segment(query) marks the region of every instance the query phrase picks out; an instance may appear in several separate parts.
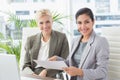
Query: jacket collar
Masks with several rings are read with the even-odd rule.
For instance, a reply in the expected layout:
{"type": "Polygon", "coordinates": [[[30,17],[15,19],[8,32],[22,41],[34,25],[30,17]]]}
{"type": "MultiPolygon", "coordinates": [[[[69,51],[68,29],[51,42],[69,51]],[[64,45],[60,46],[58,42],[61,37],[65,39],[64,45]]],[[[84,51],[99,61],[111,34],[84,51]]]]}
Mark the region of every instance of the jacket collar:
{"type": "MultiPolygon", "coordinates": [[[[40,34],[37,34],[36,40],[35,40],[33,45],[34,45],[31,51],[32,51],[33,55],[33,58],[36,59],[38,58],[39,51],[41,43],[42,33],[38,33],[40,34]]],[[[50,42],[49,53],[49,57],[53,56],[53,55],[55,52],[56,45],[57,43],[57,39],[58,39],[56,34],[55,33],[54,29],[53,31],[52,29],[50,42]]]]}
{"type": "Polygon", "coordinates": [[[49,58],[50,57],[54,56],[52,55],[56,53],[55,52],[56,46],[59,46],[55,44],[57,44],[58,38],[56,37],[58,37],[55,32],[56,31],[52,30],[50,42],[49,54],[49,58]]]}
{"type": "Polygon", "coordinates": [[[31,52],[33,55],[33,59],[37,59],[38,57],[40,47],[41,43],[42,34],[40,32],[39,34],[38,32],[37,37],[35,37],[33,44],[32,42],[33,47],[31,51],[31,52]]]}
{"type": "Polygon", "coordinates": [[[95,39],[96,34],[93,30],[92,32],[89,39],[87,44],[83,52],[80,63],[79,67],[82,68],[82,67],[86,60],[88,55],[91,48],[91,46],[93,43],[95,39]]]}
{"type": "MultiPolygon", "coordinates": [[[[87,56],[88,56],[91,46],[94,41],[96,33],[93,31],[92,32],[86,46],[83,52],[80,63],[79,67],[82,67],[85,61],[87,56]]],[[[75,52],[77,48],[79,45],[80,41],[82,37],[82,35],[80,35],[76,40],[75,42],[74,40],[74,45],[73,45],[71,53],[70,58],[72,58],[72,56],[75,52]]]]}

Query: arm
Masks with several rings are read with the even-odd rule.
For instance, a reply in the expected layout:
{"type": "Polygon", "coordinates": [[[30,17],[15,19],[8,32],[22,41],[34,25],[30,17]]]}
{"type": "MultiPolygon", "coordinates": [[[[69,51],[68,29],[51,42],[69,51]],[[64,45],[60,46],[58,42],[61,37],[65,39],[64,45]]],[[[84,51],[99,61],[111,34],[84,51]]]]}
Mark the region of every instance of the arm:
{"type": "MultiPolygon", "coordinates": [[[[69,51],[69,47],[67,39],[65,35],[65,34],[60,37],[58,37],[59,41],[57,42],[60,44],[56,44],[57,48],[56,49],[56,53],[59,55],[56,56],[54,56],[52,57],[48,59],[52,61],[58,60],[62,60],[66,59],[67,55],[68,57],[69,51]],[[58,49],[58,50],[57,51],[57,49],[58,49]],[[58,57],[59,57],[59,58],[58,59],[58,57]]],[[[59,70],[55,70],[47,69],[47,74],[55,73],[62,72],[59,70]]]]}
{"type": "MultiPolygon", "coordinates": [[[[96,55],[96,60],[95,58],[96,62],[96,63],[92,65],[97,65],[95,67],[87,69],[86,68],[84,69],[85,68],[82,69],[71,66],[67,68],[63,68],[63,70],[71,76],[77,76],[81,78],[79,79],[83,78],[85,80],[92,80],[101,79],[105,79],[105,78],[107,75],[108,62],[109,56],[109,47],[107,42],[106,39],[102,38],[103,39],[99,40],[100,41],[96,43],[98,43],[96,47],[96,53],[95,51],[96,55]],[[101,44],[102,42],[102,46],[101,44]]],[[[87,66],[92,67],[90,65],[87,66]]]]}
{"type": "Polygon", "coordinates": [[[60,57],[64,58],[65,59],[66,59],[69,53],[69,46],[67,38],[65,34],[64,35],[64,36],[61,49],[61,53],[60,57]]]}
{"type": "Polygon", "coordinates": [[[23,71],[22,70],[23,74],[26,73],[26,74],[30,74],[34,73],[31,68],[31,64],[30,55],[30,50],[29,52],[30,48],[30,45],[31,47],[30,42],[30,38],[27,38],[27,41],[25,47],[24,51],[25,49],[24,54],[25,54],[24,58],[24,62],[23,71]]]}
{"type": "Polygon", "coordinates": [[[62,59],[62,61],[66,59],[69,53],[69,47],[67,39],[64,33],[64,39],[63,37],[62,45],[60,50],[61,52],[60,51],[60,56],[58,56],[56,55],[49,58],[49,61],[61,61],[62,59]]]}
{"type": "Polygon", "coordinates": [[[96,57],[96,61],[95,65],[96,65],[95,69],[83,69],[83,73],[84,73],[83,79],[86,79],[84,80],[88,79],[92,80],[105,78],[107,75],[108,64],[109,54],[109,46],[107,40],[104,38],[99,38],[101,39],[97,42],[98,44],[96,46],[96,55],[97,53],[96,57]]]}

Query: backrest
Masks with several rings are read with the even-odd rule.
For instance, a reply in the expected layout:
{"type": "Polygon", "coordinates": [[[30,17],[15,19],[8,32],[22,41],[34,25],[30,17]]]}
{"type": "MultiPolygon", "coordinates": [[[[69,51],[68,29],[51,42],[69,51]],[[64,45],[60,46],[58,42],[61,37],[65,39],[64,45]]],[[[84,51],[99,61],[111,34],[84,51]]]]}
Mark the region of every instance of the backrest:
{"type": "Polygon", "coordinates": [[[120,80],[120,27],[106,27],[102,28],[102,36],[105,36],[107,39],[109,43],[110,47],[110,52],[109,67],[109,72],[108,70],[110,80],[120,80]]]}
{"type": "Polygon", "coordinates": [[[25,53],[24,55],[25,51],[24,48],[26,43],[27,37],[34,35],[40,32],[40,29],[37,27],[33,28],[27,27],[28,28],[23,28],[22,33],[22,44],[21,51],[20,64],[20,70],[21,70],[23,66],[24,59],[25,53]]]}

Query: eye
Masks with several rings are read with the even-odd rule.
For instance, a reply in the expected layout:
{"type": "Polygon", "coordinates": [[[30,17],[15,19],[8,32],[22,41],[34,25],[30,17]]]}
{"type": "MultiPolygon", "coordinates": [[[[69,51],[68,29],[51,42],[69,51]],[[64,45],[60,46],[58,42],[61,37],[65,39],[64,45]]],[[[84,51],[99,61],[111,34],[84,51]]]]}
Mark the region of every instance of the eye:
{"type": "Polygon", "coordinates": [[[46,23],[50,23],[50,21],[46,21],[46,23]]]}
{"type": "Polygon", "coordinates": [[[90,21],[85,21],[85,23],[90,23],[90,21]]]}
{"type": "Polygon", "coordinates": [[[82,24],[79,20],[77,23],[78,24],[82,24]]]}
{"type": "Polygon", "coordinates": [[[39,22],[39,24],[43,24],[43,22],[39,22]]]}

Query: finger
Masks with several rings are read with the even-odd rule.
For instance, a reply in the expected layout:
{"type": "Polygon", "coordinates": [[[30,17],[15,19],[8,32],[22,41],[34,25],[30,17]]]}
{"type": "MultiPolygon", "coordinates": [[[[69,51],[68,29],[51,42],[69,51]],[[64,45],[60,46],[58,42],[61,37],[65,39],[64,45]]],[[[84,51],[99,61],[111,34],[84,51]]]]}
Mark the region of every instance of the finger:
{"type": "Polygon", "coordinates": [[[47,77],[46,76],[45,74],[39,74],[39,76],[43,77],[47,77]]]}
{"type": "Polygon", "coordinates": [[[56,61],[57,57],[58,56],[54,56],[48,59],[50,61],[56,61]]]}
{"type": "Polygon", "coordinates": [[[55,60],[52,58],[47,59],[50,61],[51,61],[55,60]]]}
{"type": "Polygon", "coordinates": [[[68,71],[68,68],[65,67],[61,68],[65,71],[68,71]]]}
{"type": "Polygon", "coordinates": [[[63,68],[61,69],[65,71],[65,67],[61,67],[63,68]]]}
{"type": "Polygon", "coordinates": [[[36,74],[34,72],[32,75],[36,76],[36,74]]]}

